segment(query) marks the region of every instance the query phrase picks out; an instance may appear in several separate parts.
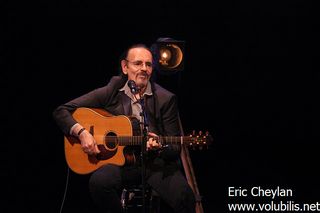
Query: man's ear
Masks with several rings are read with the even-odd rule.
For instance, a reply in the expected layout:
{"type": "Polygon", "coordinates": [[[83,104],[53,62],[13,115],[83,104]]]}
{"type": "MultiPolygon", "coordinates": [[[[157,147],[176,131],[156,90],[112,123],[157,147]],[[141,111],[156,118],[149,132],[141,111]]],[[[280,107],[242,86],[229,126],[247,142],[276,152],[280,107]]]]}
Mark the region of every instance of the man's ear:
{"type": "Polygon", "coordinates": [[[121,63],[122,72],[126,75],[128,74],[127,70],[128,66],[127,68],[127,62],[124,60],[122,60],[121,63]]]}

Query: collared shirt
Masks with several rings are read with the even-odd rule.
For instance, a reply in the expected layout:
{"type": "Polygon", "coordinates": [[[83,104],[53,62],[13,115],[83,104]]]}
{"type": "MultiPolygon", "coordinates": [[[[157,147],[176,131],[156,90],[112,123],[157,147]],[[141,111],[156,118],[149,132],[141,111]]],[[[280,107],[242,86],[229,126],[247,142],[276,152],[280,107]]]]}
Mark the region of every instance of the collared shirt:
{"type": "MultiPolygon", "coordinates": [[[[126,83],[119,91],[124,91],[124,92],[131,100],[132,116],[134,116],[139,120],[141,124],[141,129],[143,124],[143,120],[141,115],[142,109],[140,104],[136,97],[132,94],[130,89],[126,83]]],[[[145,91],[141,97],[142,98],[146,95],[150,96],[153,95],[150,82],[148,81],[146,90],[145,91]]],[[[73,132],[73,131],[76,127],[77,126],[81,124],[77,123],[70,128],[69,133],[71,136],[73,132]]]]}
{"type": "MultiPolygon", "coordinates": [[[[136,97],[132,94],[130,88],[129,88],[127,83],[126,83],[123,88],[119,89],[119,91],[124,91],[125,94],[131,99],[132,115],[136,117],[140,122],[143,122],[141,114],[142,110],[141,106],[139,102],[136,97]]],[[[150,96],[153,95],[150,82],[148,82],[147,85],[146,89],[142,96],[140,97],[142,98],[146,95],[150,96]]]]}

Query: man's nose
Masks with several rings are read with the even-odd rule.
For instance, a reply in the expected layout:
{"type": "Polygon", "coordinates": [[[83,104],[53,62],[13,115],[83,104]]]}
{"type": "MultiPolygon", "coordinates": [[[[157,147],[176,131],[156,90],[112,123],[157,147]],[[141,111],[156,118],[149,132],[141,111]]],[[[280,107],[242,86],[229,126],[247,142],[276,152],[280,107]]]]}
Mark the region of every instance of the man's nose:
{"type": "Polygon", "coordinates": [[[146,70],[147,70],[147,66],[146,63],[142,63],[141,68],[141,69],[146,70]]]}

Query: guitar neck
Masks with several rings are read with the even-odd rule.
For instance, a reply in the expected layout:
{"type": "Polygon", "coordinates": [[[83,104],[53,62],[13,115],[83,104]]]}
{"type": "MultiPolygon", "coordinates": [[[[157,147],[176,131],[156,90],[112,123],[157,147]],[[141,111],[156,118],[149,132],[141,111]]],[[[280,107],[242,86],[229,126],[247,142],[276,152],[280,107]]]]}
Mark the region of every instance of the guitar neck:
{"type": "MultiPolygon", "coordinates": [[[[186,143],[191,142],[190,137],[182,136],[162,136],[153,138],[158,141],[163,145],[168,144],[178,144],[180,145],[186,143]]],[[[135,145],[140,145],[142,140],[143,140],[143,136],[107,136],[106,140],[107,138],[107,141],[109,137],[113,137],[112,138],[117,140],[117,141],[120,146],[135,145]]]]}

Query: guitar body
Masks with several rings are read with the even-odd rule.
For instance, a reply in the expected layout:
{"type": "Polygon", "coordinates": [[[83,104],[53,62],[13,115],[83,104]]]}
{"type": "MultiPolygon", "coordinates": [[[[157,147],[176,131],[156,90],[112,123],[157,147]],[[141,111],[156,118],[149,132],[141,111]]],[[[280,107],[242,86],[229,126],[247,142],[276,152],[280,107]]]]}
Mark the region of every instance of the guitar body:
{"type": "MultiPolygon", "coordinates": [[[[87,174],[92,172],[105,164],[113,164],[121,166],[125,164],[126,160],[124,153],[124,146],[119,145],[116,137],[106,137],[109,136],[132,136],[139,131],[137,126],[131,125],[138,122],[131,122],[136,118],[131,118],[123,115],[117,116],[113,116],[105,111],[96,109],[82,108],[78,108],[73,114],[74,119],[89,131],[94,137],[98,145],[100,152],[97,156],[87,154],[83,151],[79,140],[72,136],[65,136],[64,140],[66,161],[70,169],[76,173],[81,174],[87,174]],[[114,140],[110,140],[110,138],[115,138],[114,140]]],[[[135,158],[131,156],[127,158],[132,160],[135,158]]]]}

